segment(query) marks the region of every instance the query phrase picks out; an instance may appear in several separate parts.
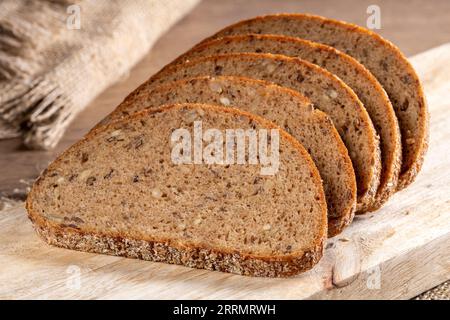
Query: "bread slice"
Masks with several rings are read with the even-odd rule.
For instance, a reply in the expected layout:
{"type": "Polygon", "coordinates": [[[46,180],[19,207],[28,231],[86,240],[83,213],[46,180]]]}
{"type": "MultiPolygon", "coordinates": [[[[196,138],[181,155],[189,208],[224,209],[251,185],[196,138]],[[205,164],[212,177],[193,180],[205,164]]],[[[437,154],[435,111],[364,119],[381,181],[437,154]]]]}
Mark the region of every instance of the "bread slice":
{"type": "Polygon", "coordinates": [[[339,135],[328,116],[324,113],[313,108],[309,100],[295,91],[263,81],[239,77],[222,76],[217,78],[205,77],[192,78],[168,83],[145,92],[130,106],[120,106],[108,117],[102,121],[102,125],[146,108],[157,107],[163,104],[182,103],[201,103],[230,106],[261,116],[275,123],[291,134],[295,138],[307,149],[319,171],[322,179],[328,207],[328,236],[331,237],[339,233],[352,221],[356,202],[356,182],[353,167],[346,148],[339,135]]]}
{"type": "Polygon", "coordinates": [[[428,112],[425,97],[418,77],[410,63],[397,47],[374,32],[356,25],[312,15],[300,14],[279,14],[254,18],[234,24],[220,31],[208,39],[246,33],[271,34],[279,34],[301,38],[329,45],[350,55],[363,64],[380,82],[388,94],[396,113],[399,122],[402,138],[402,166],[397,189],[402,189],[412,182],[421,168],[428,144],[428,112]]]}
{"type": "MultiPolygon", "coordinates": [[[[71,147],[55,160],[33,185],[26,204],[29,216],[37,231],[47,242],[64,248],[179,264],[187,266],[254,276],[282,277],[297,274],[314,266],[322,255],[327,229],[326,204],[319,173],[306,150],[291,136],[267,120],[236,109],[196,104],[181,104],[143,111],[89,133],[86,137],[71,147]],[[200,120],[204,135],[211,129],[225,137],[228,129],[256,130],[259,137],[269,135],[268,150],[279,150],[279,168],[273,175],[261,175],[262,164],[233,164],[206,164],[205,160],[191,164],[178,164],[173,161],[173,131],[182,128],[195,135],[193,127],[197,125],[200,120]],[[278,133],[279,140],[274,139],[273,133],[278,133]]],[[[202,157],[220,149],[206,150],[206,145],[202,157]]],[[[221,148],[230,141],[224,140],[215,146],[221,148]]]]}
{"type": "Polygon", "coordinates": [[[279,54],[301,58],[318,65],[335,74],[354,90],[368,112],[380,138],[381,158],[382,167],[379,186],[373,203],[368,207],[359,207],[360,213],[377,209],[395,192],[401,167],[401,138],[399,126],[395,112],[386,93],[378,81],[366,68],[353,58],[329,46],[298,38],[275,35],[267,35],[247,34],[245,35],[229,36],[212,40],[195,47],[179,57],[174,63],[182,63],[195,58],[211,55],[238,52],[259,52],[279,54]]]}
{"type": "Polygon", "coordinates": [[[235,53],[195,59],[185,64],[168,66],[152,77],[127,97],[120,108],[125,108],[129,105],[133,105],[135,100],[149,90],[161,84],[190,77],[209,75],[213,76],[226,75],[241,76],[269,81],[279,85],[298,91],[309,98],[316,108],[328,114],[332,120],[347,148],[355,171],[357,182],[357,208],[373,202],[379,182],[381,162],[378,137],[368,114],[354,92],[338,78],[326,70],[304,60],[279,55],[247,53],[235,53]]]}

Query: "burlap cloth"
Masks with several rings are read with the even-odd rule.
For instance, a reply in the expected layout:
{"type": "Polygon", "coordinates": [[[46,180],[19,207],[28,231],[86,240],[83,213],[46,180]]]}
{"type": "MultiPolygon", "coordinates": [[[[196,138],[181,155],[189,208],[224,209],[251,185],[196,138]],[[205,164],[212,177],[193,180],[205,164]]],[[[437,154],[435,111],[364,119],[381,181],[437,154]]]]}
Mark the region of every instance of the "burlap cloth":
{"type": "Polygon", "coordinates": [[[74,117],[97,95],[117,80],[142,58],[161,34],[192,8],[200,0],[0,0],[0,139],[21,136],[25,145],[31,148],[48,149],[55,146],[74,117]]]}

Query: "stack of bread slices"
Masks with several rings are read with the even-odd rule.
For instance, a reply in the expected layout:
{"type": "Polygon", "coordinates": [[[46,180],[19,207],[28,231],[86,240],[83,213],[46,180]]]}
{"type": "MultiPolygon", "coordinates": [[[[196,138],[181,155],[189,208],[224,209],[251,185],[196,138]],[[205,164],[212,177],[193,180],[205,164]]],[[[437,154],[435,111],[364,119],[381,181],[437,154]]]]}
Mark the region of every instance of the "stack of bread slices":
{"type": "MultiPolygon", "coordinates": [[[[417,75],[407,60],[394,45],[373,32],[352,24],[304,14],[280,14],[254,18],[229,26],[203,41],[165,67],[138,88],[80,141],[68,149],[45,170],[34,185],[27,199],[27,210],[36,230],[48,243],[66,248],[184,265],[191,267],[255,276],[281,277],[294,275],[312,268],[322,256],[326,239],[342,232],[352,221],[354,215],[377,210],[397,191],[410,185],[420,170],[427,147],[428,129],[428,114],[423,92],[417,75]],[[225,146],[227,132],[258,130],[267,135],[268,148],[275,146],[279,149],[279,164],[274,174],[261,174],[262,162],[173,162],[173,133],[178,129],[193,133],[199,129],[210,134],[200,136],[200,146],[215,135],[221,137],[220,148],[225,146]],[[269,134],[275,130],[279,134],[276,140],[269,134]]],[[[205,151],[190,146],[186,156],[199,160],[205,151]]]]}

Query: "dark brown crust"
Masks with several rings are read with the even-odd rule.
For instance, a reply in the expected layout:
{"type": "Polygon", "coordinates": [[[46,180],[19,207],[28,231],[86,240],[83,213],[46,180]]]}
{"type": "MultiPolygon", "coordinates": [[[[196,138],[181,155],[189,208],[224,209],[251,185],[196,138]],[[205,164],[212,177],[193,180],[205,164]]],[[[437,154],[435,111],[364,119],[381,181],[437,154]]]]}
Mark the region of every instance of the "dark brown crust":
{"type": "MultiPolygon", "coordinates": [[[[418,112],[418,117],[423,120],[418,123],[417,131],[420,133],[415,142],[416,148],[413,155],[410,159],[402,158],[402,167],[397,187],[397,190],[401,190],[413,182],[421,169],[428,146],[429,132],[429,115],[426,100],[421,83],[414,69],[402,52],[394,44],[372,31],[357,25],[341,21],[308,14],[275,14],[271,15],[260,16],[235,23],[219,31],[212,36],[205,39],[199,45],[215,38],[221,37],[226,34],[227,30],[246,24],[251,21],[268,19],[280,17],[294,19],[304,19],[317,20],[344,29],[349,32],[358,33],[365,36],[368,36],[375,40],[387,50],[390,55],[394,55],[400,63],[406,67],[405,71],[412,77],[415,89],[418,93],[420,110],[418,112]]],[[[404,140],[401,141],[405,144],[404,140]]]]}
{"type": "MultiPolygon", "coordinates": [[[[405,188],[411,184],[415,180],[421,169],[423,164],[426,153],[428,149],[429,141],[429,115],[428,110],[427,103],[422,91],[420,92],[424,98],[423,103],[425,109],[425,116],[423,117],[425,120],[422,124],[423,129],[425,136],[424,136],[420,146],[420,150],[417,151],[417,157],[415,161],[411,164],[407,170],[403,171],[399,179],[399,182],[397,186],[397,192],[405,188]]],[[[422,88],[421,84],[420,86],[421,90],[422,88]]]]}
{"type": "Polygon", "coordinates": [[[265,119],[237,109],[200,104],[176,104],[153,109],[147,109],[90,132],[82,139],[63,152],[41,175],[34,184],[27,198],[26,205],[28,216],[40,236],[50,244],[70,249],[116,255],[154,261],[161,261],[210,270],[217,270],[253,276],[282,277],[294,275],[309,269],[319,261],[323,254],[323,245],[326,240],[327,228],[327,214],[326,203],[319,173],[308,153],[299,142],[283,130],[265,119]],[[318,194],[322,209],[321,215],[322,227],[317,234],[313,247],[286,255],[280,256],[259,256],[228,251],[224,248],[211,248],[179,244],[181,242],[171,243],[166,239],[133,239],[127,238],[120,234],[95,234],[90,230],[79,230],[71,228],[64,228],[46,219],[33,209],[34,196],[41,184],[42,180],[46,178],[46,173],[59,165],[66,155],[88,141],[97,134],[108,129],[118,123],[123,123],[144,117],[148,114],[162,112],[174,108],[198,108],[247,117],[267,128],[278,129],[282,137],[291,143],[308,163],[312,173],[311,177],[318,188],[318,194]],[[207,262],[212,254],[216,254],[212,264],[207,262]]]}
{"type": "MultiPolygon", "coordinates": [[[[338,152],[345,161],[345,165],[342,169],[346,176],[354,177],[352,183],[346,186],[351,195],[351,200],[343,211],[339,217],[329,218],[328,223],[328,237],[332,237],[342,232],[352,221],[355,213],[356,191],[356,184],[354,170],[346,148],[338,132],[326,114],[319,110],[315,110],[316,117],[321,118],[323,123],[328,127],[328,131],[334,136],[334,140],[337,142],[338,152]]],[[[233,76],[219,76],[214,78],[215,79],[231,79],[237,83],[242,82],[258,83],[269,88],[280,90],[284,94],[289,95],[305,103],[309,103],[309,100],[298,92],[294,90],[276,85],[267,81],[233,76]]],[[[170,88],[183,86],[190,81],[196,81],[204,79],[211,79],[214,77],[206,76],[200,76],[176,81],[164,84],[152,90],[152,91],[163,90],[170,90],[170,88]]],[[[128,105],[119,105],[110,115],[107,119],[110,121],[116,120],[122,118],[121,113],[127,109],[128,105]]],[[[94,130],[108,123],[99,123],[93,130],[94,130]]]]}
{"type": "Polygon", "coordinates": [[[353,220],[354,216],[354,210],[352,214],[352,215],[345,217],[340,217],[339,219],[331,218],[328,219],[328,237],[331,238],[339,234],[349,225],[350,225],[353,220]]]}
{"type": "Polygon", "coordinates": [[[236,253],[223,252],[205,248],[193,247],[176,248],[165,242],[149,241],[82,233],[73,230],[67,231],[35,225],[36,232],[49,244],[68,249],[133,258],[156,262],[182,265],[187,267],[232,273],[248,276],[263,277],[289,277],[309,270],[319,261],[322,255],[324,241],[312,250],[307,252],[300,258],[293,258],[289,260],[277,260],[251,257],[236,253]]]}
{"type": "MultiPolygon", "coordinates": [[[[387,201],[392,194],[395,193],[401,169],[402,151],[400,130],[395,112],[386,93],[376,78],[360,63],[355,59],[348,55],[330,46],[311,41],[298,38],[281,35],[263,34],[238,34],[240,35],[227,36],[213,39],[207,42],[203,42],[180,56],[170,64],[179,64],[206,55],[204,54],[199,55],[202,51],[211,47],[216,48],[220,47],[229,48],[229,44],[242,42],[251,43],[257,39],[276,42],[280,48],[285,43],[292,45],[297,44],[325,52],[330,53],[330,57],[338,57],[358,71],[359,75],[365,79],[371,84],[381,101],[383,101],[383,114],[389,120],[382,124],[389,127],[392,148],[389,153],[386,152],[382,162],[382,171],[380,179],[380,183],[375,197],[372,203],[368,203],[365,205],[359,206],[357,214],[361,214],[378,208],[387,201]]],[[[254,45],[260,50],[262,48],[259,43],[254,45]]],[[[302,58],[302,54],[297,57],[302,58]]]]}
{"type": "MultiPolygon", "coordinates": [[[[341,233],[353,220],[355,213],[356,205],[356,201],[353,201],[342,214],[341,217],[328,220],[328,237],[330,238],[335,236],[341,233]]],[[[342,141],[339,134],[331,121],[327,115],[319,110],[316,111],[320,111],[320,116],[327,119],[327,122],[329,126],[329,130],[333,132],[335,136],[336,140],[341,142],[339,145],[339,153],[347,156],[350,161],[346,162],[347,166],[342,170],[348,175],[354,175],[354,170],[345,145],[342,141]]],[[[356,180],[350,185],[346,186],[352,195],[352,199],[356,199],[357,188],[356,185],[356,180]]]]}

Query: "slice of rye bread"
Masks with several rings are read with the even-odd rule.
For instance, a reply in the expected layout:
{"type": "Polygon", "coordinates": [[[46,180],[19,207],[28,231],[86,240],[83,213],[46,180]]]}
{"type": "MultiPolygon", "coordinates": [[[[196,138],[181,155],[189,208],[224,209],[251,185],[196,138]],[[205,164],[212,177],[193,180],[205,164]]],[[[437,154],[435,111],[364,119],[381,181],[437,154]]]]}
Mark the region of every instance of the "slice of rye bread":
{"type": "Polygon", "coordinates": [[[252,33],[265,34],[279,34],[301,38],[329,45],[348,54],[358,60],[375,76],[385,89],[395,110],[400,127],[402,139],[402,167],[397,188],[399,190],[404,188],[414,180],[421,168],[428,145],[428,127],[429,117],[425,97],[418,76],[407,59],[397,47],[374,32],[353,24],[317,16],[302,14],[280,14],[258,17],[240,22],[223,29],[206,40],[231,35],[252,33]]]}
{"type": "MultiPolygon", "coordinates": [[[[198,104],[180,104],[145,110],[89,133],[86,137],[68,149],[50,165],[33,186],[26,203],[29,216],[37,231],[48,243],[70,249],[116,255],[247,275],[275,277],[291,276],[309,269],[318,262],[322,254],[327,231],[326,202],[319,174],[310,156],[299,142],[283,130],[263,118],[236,109],[198,104]],[[276,140],[279,144],[279,170],[273,175],[261,175],[262,165],[256,164],[197,164],[177,164],[172,161],[172,132],[182,128],[193,134],[194,121],[201,121],[203,133],[212,128],[225,138],[227,129],[257,130],[259,136],[278,132],[278,139],[267,140],[269,151],[276,140]]],[[[224,143],[230,142],[225,139],[217,145],[223,150],[224,143]]],[[[203,148],[203,155],[210,153],[203,148]]]]}
{"type": "Polygon", "coordinates": [[[370,118],[366,110],[353,91],[340,79],[326,70],[304,60],[280,55],[248,53],[234,53],[194,59],[186,64],[168,66],[153,76],[128,96],[122,103],[120,108],[126,108],[142,95],[146,95],[146,91],[167,82],[205,75],[215,76],[224,75],[240,76],[268,81],[297,91],[309,98],[316,108],[328,114],[332,120],[347,148],[355,171],[357,182],[357,208],[373,202],[379,182],[381,165],[379,143],[377,135],[370,118]]]}
{"type": "Polygon", "coordinates": [[[172,82],[157,87],[144,93],[131,106],[119,107],[108,117],[104,119],[100,125],[104,125],[119,118],[141,110],[145,108],[156,107],[164,104],[181,103],[201,103],[230,106],[261,116],[277,124],[303,144],[310,154],[318,169],[322,179],[328,207],[328,236],[332,237],[339,233],[352,222],[356,200],[356,182],[353,167],[346,148],[333,124],[326,114],[313,108],[310,101],[296,91],[258,80],[239,77],[222,76],[217,78],[205,77],[200,77],[172,82]]]}
{"type": "Polygon", "coordinates": [[[400,130],[395,112],[385,91],[375,77],[361,64],[353,58],[329,46],[298,38],[275,35],[262,35],[250,34],[224,37],[212,40],[195,47],[179,57],[174,63],[183,63],[194,58],[212,55],[236,52],[260,52],[278,54],[297,57],[318,65],[335,74],[354,90],[368,112],[380,138],[381,158],[382,167],[379,185],[374,203],[370,207],[359,208],[361,213],[378,209],[395,192],[401,167],[401,159],[402,151],[400,130]]]}

